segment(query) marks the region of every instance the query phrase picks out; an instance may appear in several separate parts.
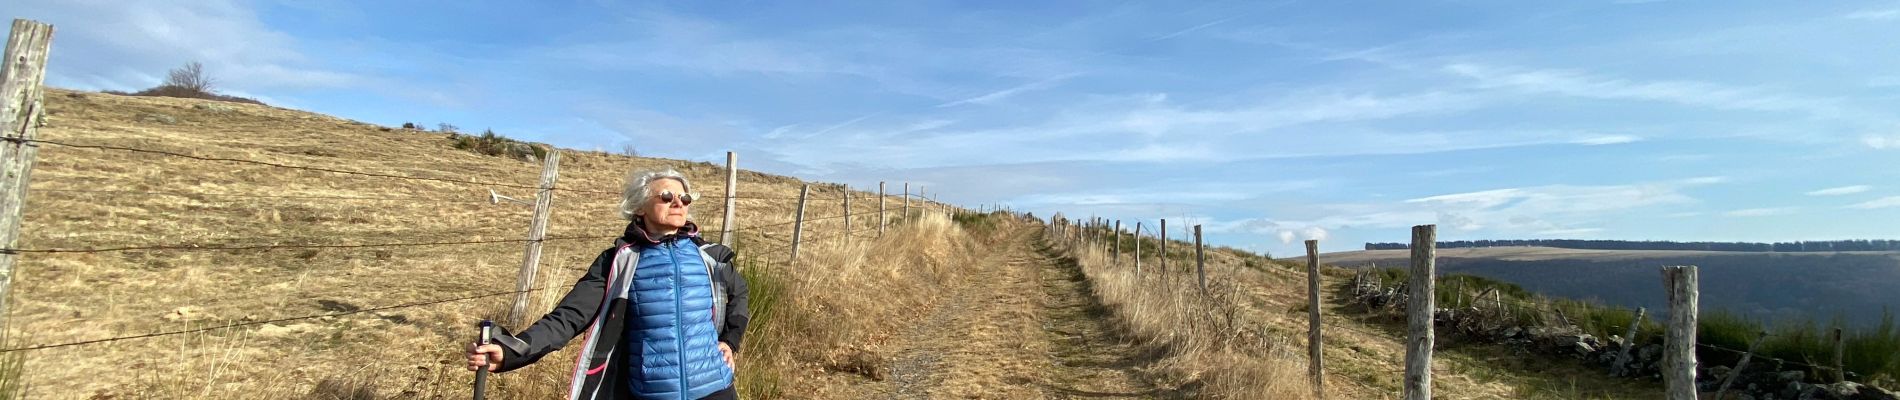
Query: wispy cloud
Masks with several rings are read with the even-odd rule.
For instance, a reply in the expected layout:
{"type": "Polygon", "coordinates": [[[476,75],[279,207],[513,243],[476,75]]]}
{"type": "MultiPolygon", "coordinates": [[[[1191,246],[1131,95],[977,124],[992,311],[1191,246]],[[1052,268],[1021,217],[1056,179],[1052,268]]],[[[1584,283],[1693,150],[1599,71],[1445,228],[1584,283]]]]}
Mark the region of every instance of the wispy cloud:
{"type": "Polygon", "coordinates": [[[1537,235],[1554,236],[1581,235],[1604,231],[1602,228],[1568,228],[1566,229],[1555,229],[1536,232],[1537,235]]]}
{"type": "Polygon", "coordinates": [[[1804,193],[1809,196],[1834,196],[1854,194],[1865,192],[1871,189],[1871,186],[1865,185],[1854,185],[1820,189],[1804,193]]]}
{"type": "Polygon", "coordinates": [[[1836,117],[1844,113],[1836,100],[1780,94],[1757,89],[1726,86],[1708,82],[1686,81],[1638,81],[1604,77],[1574,70],[1512,68],[1470,63],[1458,63],[1445,66],[1442,70],[1473,79],[1483,86],[1497,88],[1507,88],[1537,93],[1549,93],[1582,98],[1655,101],[1726,110],[1803,112],[1818,117],[1836,117]]]}
{"type": "Polygon", "coordinates": [[[1844,18],[1858,20],[1889,20],[1900,19],[1900,8],[1885,8],[1883,9],[1869,9],[1856,11],[1842,16],[1844,18]]]}
{"type": "Polygon", "coordinates": [[[1055,86],[1061,82],[1081,75],[1078,73],[1071,73],[1031,82],[1017,86],[992,92],[977,96],[958,100],[937,105],[938,109],[968,104],[977,104],[988,105],[1013,96],[1026,92],[1047,89],[1055,86]]]}
{"type": "Polygon", "coordinates": [[[1640,137],[1629,135],[1606,135],[1602,136],[1595,136],[1577,139],[1571,143],[1587,145],[1605,145],[1629,143],[1640,141],[1640,137]]]}
{"type": "Polygon", "coordinates": [[[1852,205],[1847,207],[1857,209],[1879,209],[1900,207],[1900,196],[1891,196],[1852,205]]]}
{"type": "Polygon", "coordinates": [[[1151,42],[1170,39],[1219,25],[1235,18],[1229,17],[1215,20],[1190,27],[1170,33],[1154,37],[1147,40],[1151,42]]]}
{"type": "Polygon", "coordinates": [[[1795,207],[1774,207],[1772,208],[1755,208],[1734,210],[1722,213],[1724,216],[1735,217],[1758,217],[1784,215],[1791,214],[1799,209],[1795,207]]]}

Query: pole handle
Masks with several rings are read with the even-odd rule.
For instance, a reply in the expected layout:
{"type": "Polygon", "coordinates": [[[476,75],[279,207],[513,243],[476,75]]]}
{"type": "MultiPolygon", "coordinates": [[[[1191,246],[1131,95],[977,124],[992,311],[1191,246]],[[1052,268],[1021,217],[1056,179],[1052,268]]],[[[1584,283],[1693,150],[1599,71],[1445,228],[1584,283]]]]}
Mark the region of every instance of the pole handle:
{"type": "MultiPolygon", "coordinates": [[[[488,367],[477,368],[473,391],[473,400],[483,400],[485,396],[486,381],[489,374],[488,367]]],[[[478,346],[489,344],[492,337],[491,333],[494,325],[492,321],[484,319],[478,324],[479,332],[478,346]]]]}

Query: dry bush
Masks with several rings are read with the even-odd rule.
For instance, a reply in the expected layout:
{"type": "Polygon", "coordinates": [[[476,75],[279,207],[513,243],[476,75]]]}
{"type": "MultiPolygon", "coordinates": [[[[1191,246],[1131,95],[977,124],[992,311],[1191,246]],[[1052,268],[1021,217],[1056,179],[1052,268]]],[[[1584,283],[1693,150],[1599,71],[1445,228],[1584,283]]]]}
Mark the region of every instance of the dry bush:
{"type": "Polygon", "coordinates": [[[1157,363],[1163,379],[1185,385],[1200,385],[1203,397],[1246,399],[1257,398],[1310,399],[1303,356],[1291,353],[1286,337],[1263,329],[1269,316],[1246,307],[1248,301],[1236,279],[1219,279],[1237,274],[1258,272],[1226,265],[1210,265],[1207,295],[1201,295],[1190,263],[1174,263],[1164,277],[1151,263],[1138,279],[1134,270],[1126,265],[1116,267],[1102,261],[1104,251],[1057,244],[1056,249],[1074,257],[1068,260],[1079,263],[1100,302],[1112,310],[1115,321],[1130,336],[1161,355],[1157,363]]]}

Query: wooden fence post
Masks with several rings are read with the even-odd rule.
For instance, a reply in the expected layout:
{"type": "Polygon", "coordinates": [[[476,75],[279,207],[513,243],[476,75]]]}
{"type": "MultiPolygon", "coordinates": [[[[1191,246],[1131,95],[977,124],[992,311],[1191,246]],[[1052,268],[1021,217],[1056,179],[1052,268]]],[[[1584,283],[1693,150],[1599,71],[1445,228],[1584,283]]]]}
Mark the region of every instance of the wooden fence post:
{"type": "Polygon", "coordinates": [[[1631,349],[1636,346],[1638,334],[1646,313],[1646,308],[1639,307],[1624,336],[1625,345],[1621,349],[1611,372],[1613,376],[1626,376],[1629,372],[1627,366],[1630,359],[1631,349]]]}
{"type": "Polygon", "coordinates": [[[558,178],[560,151],[548,150],[544,159],[543,169],[528,238],[527,246],[517,278],[516,290],[508,317],[508,322],[519,329],[525,329],[526,325],[527,306],[531,289],[536,278],[543,242],[549,221],[555,185],[558,178]]]}
{"type": "Polygon", "coordinates": [[[1844,354],[1843,329],[1836,326],[1833,330],[1834,351],[1833,358],[1833,366],[1836,376],[1836,383],[1845,381],[1844,354]]]}
{"type": "Polygon", "coordinates": [[[849,189],[847,188],[843,194],[843,223],[844,227],[842,232],[845,242],[849,244],[852,230],[850,220],[851,222],[851,209],[850,202],[851,198],[849,189]]]}
{"type": "Polygon", "coordinates": [[[804,219],[809,189],[809,184],[803,184],[801,189],[793,227],[792,238],[790,246],[791,257],[790,264],[795,265],[798,257],[802,236],[802,223],[804,219]]]}
{"type": "Polygon", "coordinates": [[[1167,266],[1168,260],[1167,246],[1168,244],[1166,224],[1166,219],[1159,219],[1160,244],[1159,259],[1159,269],[1164,285],[1165,285],[1168,274],[1168,270],[1167,266]]]}
{"type": "Polygon", "coordinates": [[[1136,279],[1139,281],[1142,267],[1141,252],[1141,246],[1142,238],[1141,234],[1142,228],[1142,223],[1138,220],[1133,235],[1134,247],[1133,256],[1134,254],[1135,274],[1136,279]]]}
{"type": "Polygon", "coordinates": [[[1435,224],[1414,226],[1407,299],[1408,333],[1404,389],[1404,400],[1430,400],[1432,391],[1430,366],[1433,355],[1435,298],[1435,224]]]}
{"type": "Polygon", "coordinates": [[[1308,266],[1307,270],[1309,287],[1309,344],[1308,348],[1309,358],[1309,375],[1313,388],[1313,392],[1316,399],[1323,398],[1324,377],[1323,372],[1322,332],[1321,328],[1322,316],[1322,304],[1320,298],[1320,268],[1317,248],[1318,240],[1306,240],[1305,244],[1307,250],[1308,266]]]}
{"type": "Polygon", "coordinates": [[[1695,354],[1698,316],[1699,274],[1696,266],[1664,266],[1662,270],[1670,308],[1669,322],[1665,343],[1663,376],[1668,400],[1694,400],[1698,397],[1695,383],[1697,359],[1695,354]]]}
{"type": "Polygon", "coordinates": [[[1115,220],[1113,231],[1111,232],[1114,238],[1113,257],[1113,264],[1119,264],[1120,260],[1121,244],[1121,237],[1120,232],[1121,224],[1121,220],[1115,220]]]}
{"type": "Polygon", "coordinates": [[[885,204],[886,196],[886,183],[880,180],[879,185],[878,219],[878,236],[880,237],[884,234],[886,225],[886,213],[887,213],[885,204]]]}
{"type": "MultiPolygon", "coordinates": [[[[43,80],[50,43],[54,31],[51,25],[24,19],[14,19],[4,51],[4,60],[0,60],[0,129],[7,140],[0,143],[0,248],[16,248],[20,234],[23,207],[37,153],[37,146],[27,141],[36,139],[39,126],[43,121],[43,80]]],[[[7,325],[7,301],[18,255],[10,251],[0,253],[0,332],[4,332],[7,325]]]]}
{"type": "Polygon", "coordinates": [[[1767,331],[1760,331],[1756,340],[1751,343],[1747,351],[1737,364],[1723,380],[1719,387],[1716,395],[1714,399],[1723,399],[1727,390],[1742,373],[1751,360],[1753,353],[1757,351],[1767,335],[1767,331]]]}
{"type": "Polygon", "coordinates": [[[911,198],[908,181],[904,185],[904,201],[902,211],[904,217],[904,221],[908,222],[910,217],[910,203],[911,198]]]}
{"type": "Polygon", "coordinates": [[[1202,239],[1202,232],[1201,225],[1196,224],[1193,228],[1193,232],[1195,239],[1195,247],[1196,269],[1199,286],[1202,295],[1206,296],[1206,282],[1204,268],[1204,245],[1202,239]]]}
{"type": "Polygon", "coordinates": [[[734,240],[736,225],[735,219],[736,211],[736,192],[738,172],[736,152],[728,151],[726,167],[727,171],[722,229],[720,237],[720,243],[729,246],[735,246],[734,240]]]}

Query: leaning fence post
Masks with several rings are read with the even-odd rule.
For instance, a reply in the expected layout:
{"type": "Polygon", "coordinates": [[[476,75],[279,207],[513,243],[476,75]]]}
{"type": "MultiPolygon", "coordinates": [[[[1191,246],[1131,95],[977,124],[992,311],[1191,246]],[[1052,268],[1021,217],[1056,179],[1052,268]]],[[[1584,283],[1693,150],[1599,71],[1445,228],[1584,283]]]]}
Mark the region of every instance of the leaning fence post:
{"type": "Polygon", "coordinates": [[[1317,248],[1318,240],[1307,240],[1305,243],[1307,252],[1308,264],[1307,272],[1308,276],[1309,324],[1309,375],[1313,388],[1314,398],[1323,398],[1323,389],[1324,385],[1323,372],[1322,332],[1321,328],[1322,314],[1320,296],[1320,268],[1317,248]]]}
{"type": "MultiPolygon", "coordinates": [[[[4,60],[0,60],[0,129],[7,140],[0,144],[0,247],[11,249],[17,247],[22,219],[22,210],[37,152],[37,145],[27,142],[36,139],[45,114],[43,106],[43,80],[50,43],[54,30],[51,25],[24,19],[14,19],[4,53],[4,60]]],[[[10,251],[0,253],[0,332],[6,329],[7,301],[9,288],[14,276],[14,265],[18,255],[10,251]]]]}
{"type": "Polygon", "coordinates": [[[1646,312],[1646,308],[1639,307],[1634,318],[1627,329],[1624,338],[1625,345],[1621,349],[1611,372],[1613,376],[1624,376],[1630,373],[1627,368],[1631,353],[1631,349],[1636,345],[1637,341],[1636,335],[1640,333],[1639,329],[1644,319],[1646,312]]]}
{"type": "Polygon", "coordinates": [[[560,152],[549,150],[546,154],[536,200],[523,261],[518,273],[516,289],[508,317],[508,322],[515,327],[524,327],[526,323],[525,319],[529,297],[529,290],[533,287],[538,268],[538,264],[549,219],[558,171],[560,152]]]}
{"type": "Polygon", "coordinates": [[[1114,264],[1119,264],[1121,251],[1121,237],[1120,232],[1121,224],[1121,220],[1115,220],[1114,227],[1112,233],[1114,238],[1113,257],[1114,264]]]}
{"type": "Polygon", "coordinates": [[[1168,242],[1166,224],[1166,219],[1159,219],[1160,244],[1159,261],[1159,268],[1164,285],[1168,276],[1168,271],[1167,267],[1168,257],[1167,248],[1168,242]]]}
{"type": "Polygon", "coordinates": [[[802,234],[802,223],[804,218],[809,189],[809,184],[803,184],[801,189],[793,226],[792,239],[790,246],[790,264],[796,264],[801,242],[802,234]]]}
{"type": "Polygon", "coordinates": [[[725,192],[725,205],[723,215],[720,243],[729,246],[735,245],[733,240],[735,236],[736,194],[738,171],[736,163],[737,159],[736,152],[728,151],[726,167],[727,172],[725,192]]]}
{"type": "Polygon", "coordinates": [[[1751,343],[1747,351],[1737,364],[1723,380],[1718,389],[1715,399],[1723,399],[1727,390],[1733,383],[1744,371],[1751,359],[1753,354],[1764,341],[1767,331],[1760,331],[1756,340],[1751,343]]]}
{"type": "Polygon", "coordinates": [[[1430,367],[1433,354],[1435,301],[1435,224],[1414,226],[1407,298],[1408,332],[1404,389],[1404,400],[1427,400],[1431,398],[1431,374],[1430,367]]]}
{"type": "Polygon", "coordinates": [[[1199,286],[1202,295],[1206,296],[1206,282],[1204,268],[1204,245],[1202,239],[1202,234],[1201,225],[1194,225],[1193,230],[1195,238],[1195,245],[1196,269],[1199,286]]]}
{"type": "Polygon", "coordinates": [[[1664,375],[1667,400],[1694,400],[1698,397],[1695,383],[1697,359],[1695,354],[1698,312],[1698,271],[1696,266],[1664,266],[1662,270],[1670,308],[1669,323],[1665,340],[1664,375]]]}

